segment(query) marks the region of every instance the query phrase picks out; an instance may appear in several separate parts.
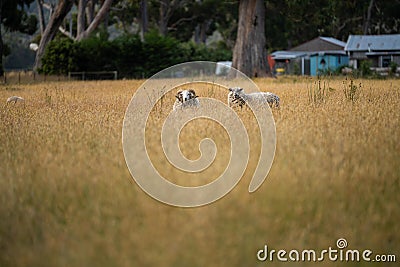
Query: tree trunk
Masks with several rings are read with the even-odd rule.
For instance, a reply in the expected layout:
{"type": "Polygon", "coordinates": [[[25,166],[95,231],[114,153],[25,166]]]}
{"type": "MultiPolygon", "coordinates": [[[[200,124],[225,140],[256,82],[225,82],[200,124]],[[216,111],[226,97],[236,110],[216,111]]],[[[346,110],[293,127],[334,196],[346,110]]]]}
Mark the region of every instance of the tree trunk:
{"type": "Polygon", "coordinates": [[[265,32],[265,7],[264,0],[241,0],[239,4],[239,17],[237,37],[233,53],[233,59],[232,66],[250,77],[263,77],[272,76],[267,62],[267,52],[265,47],[266,43],[265,32]]]}
{"type": "Polygon", "coordinates": [[[49,16],[48,19],[49,21],[53,13],[54,9],[54,4],[52,3],[49,4],[44,2],[41,0],[40,0],[42,4],[42,7],[46,8],[49,12],[49,16]]]}
{"type": "Polygon", "coordinates": [[[73,0],[60,0],[57,5],[56,9],[52,15],[46,28],[43,34],[37,51],[36,56],[34,67],[34,71],[37,71],[41,66],[41,60],[43,56],[45,49],[47,45],[54,37],[63,21],[65,17],[71,9],[73,5],[73,0]]]}
{"type": "Polygon", "coordinates": [[[94,20],[95,6],[97,2],[96,0],[88,0],[87,3],[87,9],[86,13],[87,19],[86,17],[87,23],[89,26],[93,21],[94,20]]]}
{"type": "Polygon", "coordinates": [[[167,30],[168,18],[169,0],[162,0],[161,2],[160,0],[159,18],[159,31],[160,35],[164,36],[167,34],[168,28],[167,30]]]}
{"type": "Polygon", "coordinates": [[[77,36],[79,36],[84,32],[85,28],[85,12],[87,4],[87,0],[79,0],[78,6],[77,23],[77,36]]]}
{"type": "Polygon", "coordinates": [[[195,28],[194,35],[194,41],[196,44],[200,44],[200,43],[204,44],[206,43],[207,35],[206,33],[208,29],[211,22],[212,21],[207,20],[197,24],[195,28]]]}
{"type": "Polygon", "coordinates": [[[211,24],[211,21],[209,20],[204,21],[201,25],[200,38],[201,43],[206,44],[207,34],[207,32],[211,24]]]}
{"type": "Polygon", "coordinates": [[[140,5],[140,36],[142,41],[144,40],[144,36],[145,34],[148,30],[148,11],[147,0],[141,0],[140,5]]]}
{"type": "Polygon", "coordinates": [[[79,41],[87,37],[98,27],[101,22],[106,16],[108,13],[110,8],[113,1],[114,0],[105,0],[103,3],[103,4],[95,17],[92,22],[85,31],[84,31],[79,35],[77,36],[76,40],[79,41]]]}
{"type": "Polygon", "coordinates": [[[176,10],[186,4],[186,0],[159,0],[160,5],[159,14],[159,22],[158,27],[159,25],[159,31],[160,35],[164,36],[167,35],[168,31],[168,24],[171,17],[176,10]]]}
{"type": "Polygon", "coordinates": [[[200,24],[197,24],[194,31],[194,41],[196,44],[200,44],[200,24]]]}
{"type": "Polygon", "coordinates": [[[365,23],[364,22],[363,34],[366,35],[368,34],[369,27],[371,18],[371,14],[374,0],[370,0],[370,1],[367,11],[367,15],[365,23]]]}
{"type": "Polygon", "coordinates": [[[42,0],[36,0],[37,3],[38,13],[39,20],[40,30],[41,35],[43,35],[45,28],[45,22],[43,12],[43,7],[42,0]]]}

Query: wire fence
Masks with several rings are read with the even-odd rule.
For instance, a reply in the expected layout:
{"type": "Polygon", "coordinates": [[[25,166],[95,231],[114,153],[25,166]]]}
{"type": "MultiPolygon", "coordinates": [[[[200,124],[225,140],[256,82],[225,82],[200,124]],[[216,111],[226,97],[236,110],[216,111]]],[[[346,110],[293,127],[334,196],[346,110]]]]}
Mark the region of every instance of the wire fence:
{"type": "Polygon", "coordinates": [[[118,75],[117,71],[93,71],[91,72],[69,72],[68,74],[68,78],[69,80],[73,79],[88,80],[116,80],[118,79],[118,75]]]}
{"type": "Polygon", "coordinates": [[[15,70],[11,71],[5,71],[3,76],[0,79],[0,83],[5,84],[16,84],[37,83],[51,81],[60,81],[93,80],[114,80],[118,79],[118,75],[117,71],[112,71],[74,72],[69,72],[68,75],[53,75],[39,74],[31,70],[15,70]]]}

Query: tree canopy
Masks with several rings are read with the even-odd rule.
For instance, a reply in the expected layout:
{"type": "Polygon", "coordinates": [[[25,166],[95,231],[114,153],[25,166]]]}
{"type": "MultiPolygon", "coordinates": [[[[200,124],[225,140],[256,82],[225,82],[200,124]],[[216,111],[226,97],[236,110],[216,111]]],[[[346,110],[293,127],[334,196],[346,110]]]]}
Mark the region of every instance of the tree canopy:
{"type": "MultiPolygon", "coordinates": [[[[5,30],[12,31],[18,31],[23,33],[32,34],[36,31],[37,23],[36,16],[28,15],[24,9],[28,7],[34,0],[0,0],[0,22],[1,26],[3,26],[5,30]]],[[[3,56],[5,51],[3,42],[2,33],[0,27],[0,76],[4,75],[3,74],[3,56]]]]}
{"type": "MultiPolygon", "coordinates": [[[[44,0],[1,0],[0,4],[1,10],[1,22],[5,30],[19,31],[31,34],[35,31],[38,16],[42,30],[37,39],[41,37],[42,42],[37,53],[37,58],[41,58],[47,45],[56,35],[61,33],[76,42],[100,33],[107,35],[116,32],[131,35],[139,35],[143,43],[146,32],[155,31],[161,36],[174,38],[181,43],[192,41],[197,44],[212,44],[213,48],[221,48],[233,51],[237,39],[239,16],[239,0],[81,0],[60,0],[56,1],[44,0]],[[30,4],[39,5],[34,16],[27,14],[26,9],[30,4]],[[52,17],[43,18],[43,7],[49,10],[52,17]],[[52,18],[56,13],[58,17],[52,18]]],[[[334,0],[261,0],[265,5],[264,20],[265,47],[268,52],[288,49],[319,36],[330,36],[343,41],[347,40],[349,34],[388,34],[400,32],[400,0],[387,1],[381,0],[350,0],[346,1],[334,0]]]]}

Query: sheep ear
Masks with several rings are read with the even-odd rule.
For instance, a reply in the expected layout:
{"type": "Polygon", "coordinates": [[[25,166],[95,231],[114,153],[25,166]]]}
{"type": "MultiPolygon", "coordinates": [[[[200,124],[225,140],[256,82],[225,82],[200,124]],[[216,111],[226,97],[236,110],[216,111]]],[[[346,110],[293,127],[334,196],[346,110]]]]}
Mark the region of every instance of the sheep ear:
{"type": "Polygon", "coordinates": [[[196,94],[194,90],[192,89],[190,89],[189,92],[193,94],[195,97],[196,95],[196,94]]]}
{"type": "Polygon", "coordinates": [[[180,89],[180,92],[179,90],[175,96],[180,102],[182,99],[182,92],[180,89]]]}

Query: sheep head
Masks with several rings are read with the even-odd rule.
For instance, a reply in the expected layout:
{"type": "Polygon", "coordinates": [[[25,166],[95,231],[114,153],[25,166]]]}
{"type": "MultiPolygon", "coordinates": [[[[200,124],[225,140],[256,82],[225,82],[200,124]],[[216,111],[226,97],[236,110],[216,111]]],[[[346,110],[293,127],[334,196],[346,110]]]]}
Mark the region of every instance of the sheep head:
{"type": "Polygon", "coordinates": [[[178,91],[176,96],[175,97],[182,103],[183,103],[190,100],[198,97],[193,89],[188,89],[190,90],[182,90],[178,91]]]}

